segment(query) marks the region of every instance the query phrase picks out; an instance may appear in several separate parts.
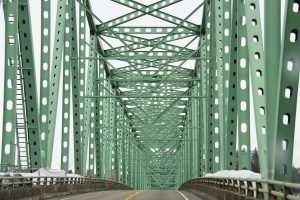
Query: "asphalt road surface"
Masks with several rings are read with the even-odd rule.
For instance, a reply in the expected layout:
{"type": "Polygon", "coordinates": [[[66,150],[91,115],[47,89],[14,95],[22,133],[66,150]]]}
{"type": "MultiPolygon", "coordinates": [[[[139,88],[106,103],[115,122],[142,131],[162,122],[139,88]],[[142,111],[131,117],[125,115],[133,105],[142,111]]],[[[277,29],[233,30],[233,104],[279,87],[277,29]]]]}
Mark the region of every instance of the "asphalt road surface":
{"type": "Polygon", "coordinates": [[[89,193],[84,194],[80,194],[69,196],[57,198],[53,199],[60,200],[113,200],[202,200],[202,199],[188,192],[168,191],[105,191],[101,192],[89,193]]]}

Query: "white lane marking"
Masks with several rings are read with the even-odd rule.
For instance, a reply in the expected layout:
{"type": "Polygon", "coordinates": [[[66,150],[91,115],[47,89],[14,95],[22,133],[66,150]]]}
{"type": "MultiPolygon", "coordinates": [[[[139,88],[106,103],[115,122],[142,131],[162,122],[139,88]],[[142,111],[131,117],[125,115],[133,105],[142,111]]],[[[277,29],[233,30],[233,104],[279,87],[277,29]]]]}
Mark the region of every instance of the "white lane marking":
{"type": "Polygon", "coordinates": [[[80,195],[66,198],[60,199],[63,200],[64,200],[76,198],[84,196],[88,196],[90,194],[82,194],[84,195],[80,195]]]}
{"type": "Polygon", "coordinates": [[[179,191],[177,191],[185,200],[189,200],[184,194],[179,191]]]}

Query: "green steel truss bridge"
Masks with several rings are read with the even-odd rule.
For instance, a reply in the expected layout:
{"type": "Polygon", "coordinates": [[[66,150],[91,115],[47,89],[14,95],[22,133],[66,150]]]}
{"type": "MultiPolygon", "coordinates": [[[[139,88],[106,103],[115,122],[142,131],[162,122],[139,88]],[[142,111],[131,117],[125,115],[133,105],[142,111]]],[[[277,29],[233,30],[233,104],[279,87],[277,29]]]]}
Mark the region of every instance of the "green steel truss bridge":
{"type": "Polygon", "coordinates": [[[300,0],[275,1],[241,0],[200,0],[185,18],[180,18],[165,11],[169,7],[182,3],[190,4],[188,0],[160,0],[150,4],[132,0],[110,0],[132,10],[126,14],[108,21],[103,21],[95,14],[97,9],[90,0],[57,0],[57,10],[51,10],[51,0],[41,0],[41,28],[37,30],[30,17],[35,10],[28,0],[3,0],[5,28],[5,42],[0,46],[6,51],[0,66],[6,70],[2,81],[5,93],[1,97],[3,109],[1,164],[2,171],[14,168],[24,171],[32,171],[39,168],[51,168],[54,160],[60,163],[60,168],[67,171],[74,168],[74,173],[122,183],[136,189],[167,190],[177,190],[186,180],[222,170],[251,169],[251,138],[256,135],[261,174],[263,179],[292,182],[292,169],[300,63],[300,0]],[[151,16],[169,25],[152,27],[141,24],[126,25],[145,16],[151,16]],[[33,31],[39,31],[41,35],[40,53],[35,51],[33,31]],[[197,24],[189,20],[197,12],[203,13],[197,24]],[[262,1],[265,5],[261,15],[262,1]]]}

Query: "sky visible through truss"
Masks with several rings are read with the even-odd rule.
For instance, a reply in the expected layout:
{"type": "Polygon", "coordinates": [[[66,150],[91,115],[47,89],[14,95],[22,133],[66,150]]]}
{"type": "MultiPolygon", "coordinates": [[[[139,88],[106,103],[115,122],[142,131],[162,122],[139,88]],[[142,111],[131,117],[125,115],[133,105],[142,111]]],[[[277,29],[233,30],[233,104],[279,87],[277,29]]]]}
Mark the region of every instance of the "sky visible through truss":
{"type": "MultiPolygon", "coordinates": [[[[90,0],[91,2],[93,12],[103,21],[105,22],[133,11],[133,10],[125,6],[123,6],[110,0],[90,0]]],[[[34,46],[36,73],[36,77],[37,83],[39,83],[40,65],[40,1],[30,0],[30,4],[34,46]]],[[[182,0],[184,1],[175,4],[175,5],[167,7],[161,10],[183,19],[199,5],[204,0],[182,0]]],[[[173,25],[150,16],[145,16],[127,23],[123,26],[143,26],[147,27],[164,26],[175,26],[173,25]]],[[[0,53],[0,80],[4,80],[4,61],[3,63],[4,55],[4,24],[3,9],[1,4],[0,15],[0,46],[1,44],[0,53]]],[[[60,155],[61,125],[60,119],[62,111],[61,104],[58,104],[58,115],[57,119],[55,143],[56,144],[54,153],[58,156],[60,155]]],[[[294,156],[294,165],[300,168],[300,161],[299,157],[300,153],[300,148],[298,144],[300,140],[300,123],[296,123],[296,132],[294,156]],[[295,155],[298,155],[298,159],[296,159],[295,155]]],[[[257,143],[256,140],[254,126],[253,111],[251,114],[251,146],[253,150],[257,143]]],[[[199,25],[202,20],[202,9],[201,9],[187,20],[199,25]]],[[[2,128],[2,124],[3,111],[2,107],[3,87],[3,82],[0,82],[0,127],[2,128]]],[[[54,29],[56,16],[55,17],[57,0],[51,0],[52,8],[52,29],[54,29]]],[[[121,42],[117,40],[109,38],[105,38],[113,47],[121,46],[121,42]]],[[[136,1],[145,5],[149,5],[159,1],[157,0],[136,0],[136,1]]],[[[126,63],[113,60],[109,62],[116,68],[121,67],[126,63]]],[[[54,156],[52,168],[59,168],[60,159],[55,159],[57,156],[54,156]]],[[[189,61],[181,67],[193,69],[194,65],[194,61],[189,61]]],[[[187,43],[183,40],[174,42],[175,45],[182,46],[187,43]]],[[[192,49],[196,49],[198,44],[197,40],[189,46],[192,49]]],[[[297,109],[297,121],[300,121],[300,107],[298,104],[297,109]]],[[[110,48],[105,42],[101,41],[104,49],[110,48]]],[[[70,155],[70,163],[73,164],[73,157],[70,155]]],[[[159,35],[149,36],[148,34],[149,40],[159,35]]],[[[37,84],[37,93],[39,96],[39,84],[37,84]]],[[[261,8],[263,11],[263,0],[261,0],[261,8]]],[[[0,137],[3,131],[0,128],[0,137]]],[[[61,102],[61,92],[60,94],[59,102],[61,102]]],[[[283,6],[285,1],[282,1],[283,6]]],[[[54,37],[52,34],[52,41],[54,37]]],[[[71,144],[70,148],[73,148],[71,144]]]]}

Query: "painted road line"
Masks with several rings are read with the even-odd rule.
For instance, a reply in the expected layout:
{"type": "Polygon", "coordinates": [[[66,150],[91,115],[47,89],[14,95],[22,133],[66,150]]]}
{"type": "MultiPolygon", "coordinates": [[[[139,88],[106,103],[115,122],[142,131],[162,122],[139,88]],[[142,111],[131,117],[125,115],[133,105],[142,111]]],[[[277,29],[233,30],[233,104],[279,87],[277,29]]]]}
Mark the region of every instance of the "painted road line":
{"type": "Polygon", "coordinates": [[[185,200],[189,200],[184,194],[179,191],[177,191],[185,200]]]}
{"type": "Polygon", "coordinates": [[[137,191],[136,193],[131,194],[127,197],[123,200],[130,200],[134,197],[142,193],[143,192],[144,192],[142,189],[141,191],[137,191]]]}
{"type": "Polygon", "coordinates": [[[84,195],[79,195],[71,197],[60,199],[62,200],[66,200],[80,197],[84,196],[88,196],[90,194],[82,194],[84,195]]]}

